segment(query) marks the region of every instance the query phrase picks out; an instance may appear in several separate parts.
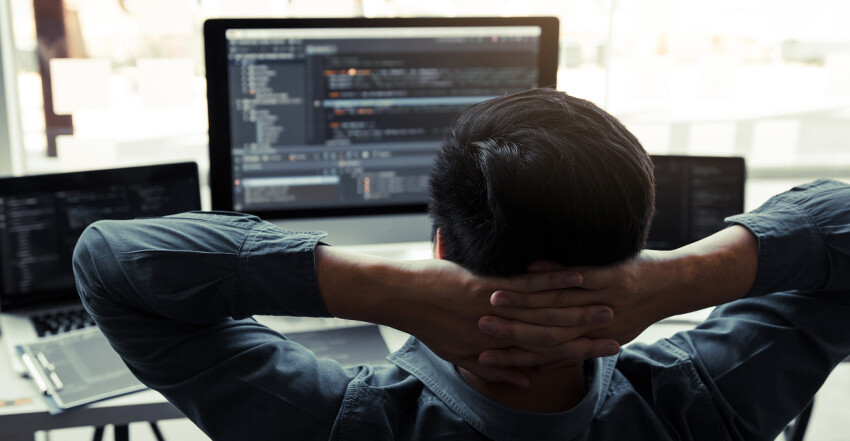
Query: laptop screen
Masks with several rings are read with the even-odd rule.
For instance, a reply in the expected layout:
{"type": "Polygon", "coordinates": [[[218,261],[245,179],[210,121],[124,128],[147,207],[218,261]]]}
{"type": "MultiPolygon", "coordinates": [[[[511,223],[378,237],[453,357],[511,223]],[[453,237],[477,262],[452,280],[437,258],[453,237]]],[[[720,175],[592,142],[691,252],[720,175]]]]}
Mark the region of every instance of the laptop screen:
{"type": "Polygon", "coordinates": [[[645,248],[663,250],[668,250],[677,248],[711,235],[725,227],[724,218],[744,211],[744,189],[746,174],[744,159],[739,157],[713,157],[652,155],[655,169],[656,191],[656,210],[645,248]]]}
{"type": "Polygon", "coordinates": [[[0,308],[5,311],[21,307],[77,298],[71,263],[72,253],[77,240],[86,226],[99,219],[129,219],[138,217],[159,216],[201,209],[197,166],[194,162],[114,169],[18,177],[0,178],[0,308]]]}

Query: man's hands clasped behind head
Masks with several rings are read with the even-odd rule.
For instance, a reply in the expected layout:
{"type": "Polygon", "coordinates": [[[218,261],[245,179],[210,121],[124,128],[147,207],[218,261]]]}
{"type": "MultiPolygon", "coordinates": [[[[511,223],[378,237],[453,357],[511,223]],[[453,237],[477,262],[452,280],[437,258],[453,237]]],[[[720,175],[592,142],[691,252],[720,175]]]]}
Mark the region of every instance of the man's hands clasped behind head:
{"type": "MultiPolygon", "coordinates": [[[[581,280],[572,287],[530,293],[507,289],[498,290],[491,297],[491,303],[495,308],[495,314],[483,316],[478,323],[482,331],[514,343],[515,347],[490,349],[481,353],[480,362],[486,366],[537,367],[559,367],[575,363],[568,351],[562,350],[568,346],[575,347],[582,344],[609,342],[611,348],[592,356],[612,355],[620,345],[630,342],[650,325],[664,317],[664,296],[658,295],[666,290],[664,280],[672,280],[664,275],[659,264],[665,257],[664,252],[644,251],[640,256],[625,262],[604,267],[580,267],[571,269],[581,280]],[[646,285],[650,277],[655,281],[646,285]]],[[[557,264],[541,261],[532,265],[529,270],[541,274],[558,274],[551,271],[568,271],[557,264]]]]}
{"type": "Polygon", "coordinates": [[[527,305],[514,308],[493,306],[490,300],[506,295],[547,298],[573,288],[582,283],[582,278],[577,272],[564,270],[542,271],[505,278],[476,276],[454,263],[439,260],[410,262],[412,272],[418,274],[417,288],[424,291],[407,297],[408,306],[416,310],[417,319],[395,326],[416,336],[442,358],[468,370],[489,381],[512,383],[519,386],[527,385],[527,380],[518,368],[556,363],[560,366],[581,364],[585,359],[616,354],[620,350],[617,341],[608,337],[592,338],[586,335],[612,319],[614,314],[611,308],[594,302],[582,304],[575,303],[554,308],[547,304],[541,306],[527,305]],[[498,320],[500,324],[508,323],[503,319],[496,319],[496,314],[522,321],[510,321],[510,332],[481,332],[493,320],[498,320]],[[508,355],[503,363],[483,364],[489,354],[508,355]],[[529,312],[541,314],[541,318],[536,320],[523,317],[529,312]]]}
{"type": "MultiPolygon", "coordinates": [[[[622,263],[601,267],[579,267],[569,269],[581,275],[581,281],[573,286],[532,292],[503,287],[490,297],[496,311],[479,319],[479,326],[483,332],[512,343],[514,347],[495,347],[482,352],[478,360],[484,365],[494,367],[557,367],[571,364],[578,353],[573,350],[586,340],[599,345],[606,341],[615,341],[621,345],[630,342],[652,324],[665,318],[737,300],[747,294],[755,281],[758,259],[756,239],[745,227],[734,225],[699,241],[672,251],[643,250],[639,255],[622,263]],[[614,318],[592,324],[584,314],[601,313],[600,306],[613,310],[614,318]]],[[[555,274],[567,270],[552,262],[537,262],[528,269],[538,275],[555,274]]]]}
{"type": "MultiPolygon", "coordinates": [[[[349,253],[329,247],[318,247],[318,261],[328,260],[328,266],[319,265],[319,283],[327,308],[334,316],[383,324],[416,336],[440,357],[489,381],[511,383],[521,387],[529,384],[522,368],[536,367],[544,370],[577,365],[590,358],[614,355],[650,325],[666,317],[722,303],[733,298],[713,298],[717,290],[712,287],[689,282],[690,267],[707,265],[699,256],[729,237],[740,239],[750,235],[742,227],[733,228],[676,251],[643,251],[636,257],[625,262],[603,267],[579,267],[566,269],[549,262],[537,262],[529,268],[529,273],[508,277],[479,276],[457,264],[444,260],[400,262],[349,253]],[[348,264],[364,270],[351,272],[342,271],[348,264]],[[689,263],[693,256],[698,256],[699,265],[689,263]],[[337,269],[325,273],[324,268],[337,269]]],[[[746,293],[751,282],[741,283],[724,279],[713,283],[738,297],[746,293]]],[[[734,258],[717,259],[717,264],[740,266],[734,258]]]]}

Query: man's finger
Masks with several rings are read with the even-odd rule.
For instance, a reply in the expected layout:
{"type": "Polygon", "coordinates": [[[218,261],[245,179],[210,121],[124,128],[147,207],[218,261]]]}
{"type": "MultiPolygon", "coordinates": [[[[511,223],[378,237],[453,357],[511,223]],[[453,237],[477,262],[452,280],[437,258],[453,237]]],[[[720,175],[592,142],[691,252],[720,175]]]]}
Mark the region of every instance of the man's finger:
{"type": "Polygon", "coordinates": [[[561,289],[530,293],[525,293],[502,290],[495,291],[490,298],[491,305],[499,307],[532,308],[558,308],[593,305],[594,304],[599,304],[602,300],[601,296],[595,291],[578,288],[561,289]]]}
{"type": "Polygon", "coordinates": [[[587,359],[615,355],[619,352],[620,346],[615,340],[594,340],[583,338],[579,338],[548,352],[538,352],[517,348],[485,350],[479,357],[479,361],[482,365],[505,368],[540,367],[548,370],[553,368],[578,365],[587,359]]]}
{"type": "Polygon", "coordinates": [[[603,305],[593,305],[584,307],[531,308],[498,308],[495,313],[502,318],[532,324],[544,326],[556,326],[560,327],[589,325],[603,323],[612,320],[615,314],[610,307],[603,305]]]}
{"type": "Polygon", "coordinates": [[[522,274],[499,280],[497,288],[517,292],[535,292],[580,286],[582,282],[582,278],[581,274],[574,271],[556,271],[552,272],[542,272],[522,274]]]}
{"type": "Polygon", "coordinates": [[[493,316],[484,316],[478,322],[479,328],[482,332],[514,344],[518,346],[527,345],[538,347],[558,346],[575,339],[587,331],[583,328],[574,326],[568,327],[541,326],[513,320],[508,320],[493,316]]]}
{"type": "Polygon", "coordinates": [[[598,290],[605,289],[617,284],[625,275],[620,266],[607,266],[603,267],[581,267],[573,269],[580,272],[583,278],[581,287],[590,290],[598,290]]]}

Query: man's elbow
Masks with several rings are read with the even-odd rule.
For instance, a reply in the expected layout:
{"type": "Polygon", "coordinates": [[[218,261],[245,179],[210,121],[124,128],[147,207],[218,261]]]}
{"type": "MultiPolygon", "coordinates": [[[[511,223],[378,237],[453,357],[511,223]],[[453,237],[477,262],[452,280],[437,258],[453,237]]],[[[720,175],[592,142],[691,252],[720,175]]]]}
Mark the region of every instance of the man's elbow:
{"type": "Polygon", "coordinates": [[[104,221],[99,221],[88,226],[80,236],[73,251],[72,262],[73,272],[79,296],[90,311],[102,302],[107,291],[104,281],[104,274],[110,274],[110,262],[114,262],[110,247],[98,224],[104,221]]]}

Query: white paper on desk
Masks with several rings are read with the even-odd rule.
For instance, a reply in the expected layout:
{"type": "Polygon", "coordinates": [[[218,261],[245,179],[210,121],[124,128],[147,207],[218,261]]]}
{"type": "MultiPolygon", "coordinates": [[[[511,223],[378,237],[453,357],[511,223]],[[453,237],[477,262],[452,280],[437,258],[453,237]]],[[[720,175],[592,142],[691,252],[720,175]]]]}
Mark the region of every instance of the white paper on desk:
{"type": "Polygon", "coordinates": [[[385,358],[389,355],[389,351],[377,325],[367,324],[366,325],[286,334],[287,338],[300,344],[313,352],[319,359],[332,359],[344,366],[353,366],[363,364],[386,364],[385,358]]]}
{"type": "Polygon", "coordinates": [[[42,338],[37,341],[17,346],[18,353],[22,355],[26,353],[31,361],[27,366],[30,371],[41,378],[39,388],[44,391],[43,397],[51,415],[73,407],[145,389],[146,387],[135,378],[98,328],[92,327],[42,338]]]}
{"type": "Polygon", "coordinates": [[[110,107],[110,96],[109,85],[111,73],[111,64],[108,60],[96,59],[83,59],[55,58],[50,60],[50,75],[52,87],[52,99],[55,114],[70,114],[78,110],[105,109],[110,107]]]}

